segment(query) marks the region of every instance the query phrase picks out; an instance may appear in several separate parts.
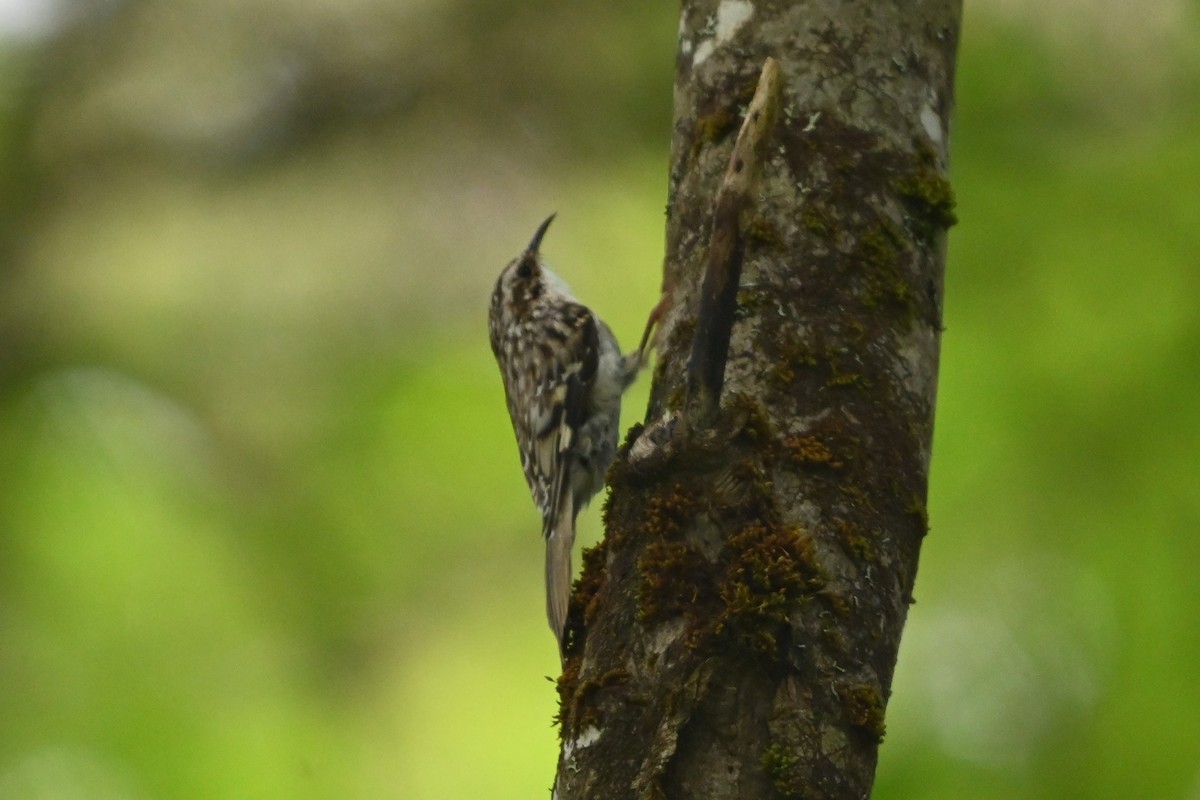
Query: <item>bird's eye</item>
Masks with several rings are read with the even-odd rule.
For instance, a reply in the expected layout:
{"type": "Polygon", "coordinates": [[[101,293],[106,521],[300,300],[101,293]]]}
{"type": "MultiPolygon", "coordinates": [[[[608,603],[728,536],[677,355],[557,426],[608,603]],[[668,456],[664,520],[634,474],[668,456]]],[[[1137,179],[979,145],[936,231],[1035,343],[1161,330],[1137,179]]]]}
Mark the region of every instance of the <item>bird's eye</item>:
{"type": "Polygon", "coordinates": [[[532,271],[532,267],[528,261],[523,261],[519,266],[516,272],[517,277],[523,280],[530,278],[532,271]]]}

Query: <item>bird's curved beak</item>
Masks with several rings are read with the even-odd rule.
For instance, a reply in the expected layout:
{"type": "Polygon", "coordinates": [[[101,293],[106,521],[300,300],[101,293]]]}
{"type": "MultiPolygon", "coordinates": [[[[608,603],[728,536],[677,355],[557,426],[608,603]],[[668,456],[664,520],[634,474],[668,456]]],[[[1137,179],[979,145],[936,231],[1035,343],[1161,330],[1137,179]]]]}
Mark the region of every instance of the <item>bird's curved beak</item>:
{"type": "Polygon", "coordinates": [[[529,253],[537,253],[540,247],[541,241],[550,225],[556,216],[556,212],[550,214],[541,224],[536,231],[531,241],[526,250],[529,253]]]}

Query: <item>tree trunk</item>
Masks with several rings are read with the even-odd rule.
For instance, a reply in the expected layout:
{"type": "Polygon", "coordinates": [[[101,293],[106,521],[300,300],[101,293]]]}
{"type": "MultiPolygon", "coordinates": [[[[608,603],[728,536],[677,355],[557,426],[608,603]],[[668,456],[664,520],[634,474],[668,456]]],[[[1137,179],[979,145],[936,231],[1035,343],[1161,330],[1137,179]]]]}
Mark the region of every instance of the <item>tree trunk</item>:
{"type": "Polygon", "coordinates": [[[952,192],[945,177],[961,0],[777,2],[685,0],[677,63],[664,283],[672,303],[658,335],[658,359],[646,424],[634,428],[611,473],[605,540],[588,552],[571,606],[567,663],[558,684],[562,746],[554,791],[558,798],[865,798],[870,794],[897,652],[927,525],[925,506],[937,375],[946,231],[954,221],[952,192]],[[743,170],[739,157],[729,158],[766,57],[779,60],[783,86],[778,116],[757,156],[759,178],[731,217],[718,210],[722,181],[743,170]],[[724,306],[718,297],[722,275],[737,287],[724,306]],[[716,392],[706,414],[704,390],[716,392]]]}

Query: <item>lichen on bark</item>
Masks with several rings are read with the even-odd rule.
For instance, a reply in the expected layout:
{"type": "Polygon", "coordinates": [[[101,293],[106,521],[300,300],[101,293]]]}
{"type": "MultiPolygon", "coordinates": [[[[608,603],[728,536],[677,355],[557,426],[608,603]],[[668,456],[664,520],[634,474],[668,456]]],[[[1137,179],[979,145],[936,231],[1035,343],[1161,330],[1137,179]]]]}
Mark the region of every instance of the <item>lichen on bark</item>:
{"type": "Polygon", "coordinates": [[[900,636],[911,600],[920,545],[928,524],[925,508],[936,385],[946,231],[955,220],[946,156],[961,3],[939,0],[907,3],[696,1],[684,3],[677,63],[664,285],[674,301],[658,335],[658,361],[645,423],[632,431],[611,473],[605,540],[586,556],[568,623],[568,661],[559,682],[562,748],[555,788],[557,798],[863,798],[870,793],[900,636]],[[717,193],[746,106],[767,56],[779,60],[787,89],[750,207],[740,215],[741,276],[718,412],[699,429],[687,424],[687,375],[717,193]]]}

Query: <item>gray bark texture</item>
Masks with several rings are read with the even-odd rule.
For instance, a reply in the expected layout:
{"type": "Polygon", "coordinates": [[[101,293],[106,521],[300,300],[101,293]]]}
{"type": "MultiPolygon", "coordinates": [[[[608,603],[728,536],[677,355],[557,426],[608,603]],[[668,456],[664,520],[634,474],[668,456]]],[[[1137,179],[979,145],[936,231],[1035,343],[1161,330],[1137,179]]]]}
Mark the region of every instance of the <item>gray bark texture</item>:
{"type": "Polygon", "coordinates": [[[664,287],[671,304],[658,329],[658,357],[646,423],[633,428],[611,473],[605,540],[586,553],[570,609],[566,663],[558,684],[562,744],[554,791],[556,798],[791,798],[848,800],[870,796],[896,658],[927,524],[926,501],[940,337],[946,231],[955,220],[946,170],[961,0],[801,0],[686,0],[683,4],[676,77],[664,287]],[[764,146],[745,164],[732,152],[768,56],[779,64],[782,89],[764,146]],[[744,165],[758,174],[738,206],[717,197],[744,165]],[[718,296],[731,277],[736,288],[724,306],[718,296]]]}

